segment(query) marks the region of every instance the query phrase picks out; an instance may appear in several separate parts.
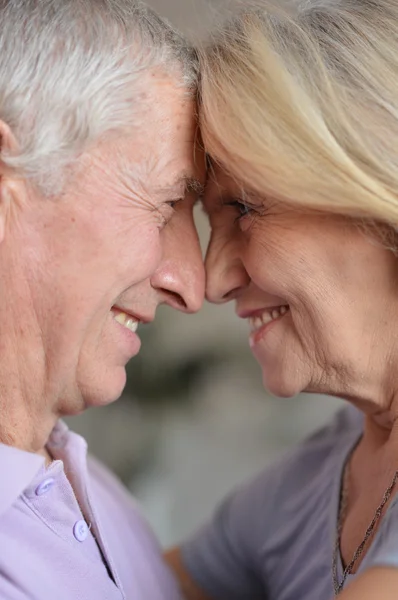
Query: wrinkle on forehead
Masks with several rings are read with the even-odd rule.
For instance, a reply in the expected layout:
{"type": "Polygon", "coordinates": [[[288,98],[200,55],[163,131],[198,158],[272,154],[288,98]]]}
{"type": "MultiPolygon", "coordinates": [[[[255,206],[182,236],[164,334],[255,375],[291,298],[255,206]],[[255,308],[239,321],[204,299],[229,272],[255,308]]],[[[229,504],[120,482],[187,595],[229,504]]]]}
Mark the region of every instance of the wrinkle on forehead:
{"type": "MultiPolygon", "coordinates": [[[[88,156],[89,162],[87,171],[94,166],[98,171],[98,177],[94,183],[109,189],[131,204],[139,203],[140,207],[157,208],[160,202],[182,199],[187,195],[203,195],[205,185],[201,181],[203,170],[194,160],[194,140],[196,128],[193,121],[191,126],[186,118],[179,119],[177,110],[177,116],[170,113],[170,119],[163,120],[154,117],[156,122],[152,121],[148,131],[143,131],[137,135],[137,131],[128,135],[122,135],[110,140],[104,140],[94,153],[88,156]]],[[[140,128],[144,127],[143,122],[140,128]]]]}
{"type": "Polygon", "coordinates": [[[162,155],[155,155],[143,158],[143,160],[132,163],[130,159],[120,152],[117,158],[117,168],[122,183],[130,190],[134,188],[143,190],[148,194],[161,198],[177,199],[193,193],[201,197],[204,193],[204,184],[201,180],[199,170],[195,169],[195,165],[187,159],[183,159],[178,155],[172,158],[162,155]]]}
{"type": "Polygon", "coordinates": [[[112,147],[112,151],[108,149],[103,152],[99,152],[92,155],[88,155],[88,161],[85,166],[84,175],[88,175],[83,182],[83,187],[78,190],[85,195],[88,193],[95,194],[99,193],[102,195],[107,194],[111,197],[117,197],[127,205],[139,206],[141,208],[147,208],[152,210],[156,208],[152,194],[149,193],[148,187],[145,183],[145,177],[139,161],[135,164],[136,168],[131,170],[128,177],[125,173],[125,169],[121,168],[123,164],[131,164],[131,159],[119,148],[112,147]],[[88,174],[94,170],[94,174],[90,176],[88,174]]]}

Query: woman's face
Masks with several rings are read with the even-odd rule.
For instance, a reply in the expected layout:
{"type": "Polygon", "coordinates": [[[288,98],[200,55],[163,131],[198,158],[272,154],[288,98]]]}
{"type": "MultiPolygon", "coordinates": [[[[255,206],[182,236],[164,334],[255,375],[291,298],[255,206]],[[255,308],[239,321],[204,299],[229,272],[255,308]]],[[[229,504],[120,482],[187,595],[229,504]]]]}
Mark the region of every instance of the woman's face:
{"type": "Polygon", "coordinates": [[[193,208],[204,173],[203,160],[194,149],[195,123],[193,102],[185,97],[184,91],[164,82],[155,86],[153,98],[149,97],[141,128],[111,141],[104,141],[82,158],[82,167],[76,181],[67,188],[63,196],[53,200],[19,192],[19,182],[12,182],[14,208],[7,218],[5,235],[1,245],[4,298],[9,293],[8,311],[4,310],[0,326],[10,347],[8,357],[15,351],[19,384],[33,406],[36,396],[56,405],[53,411],[69,414],[89,406],[106,403],[119,397],[125,385],[125,364],[139,352],[139,322],[153,322],[157,306],[162,303],[187,312],[198,311],[204,298],[204,268],[197,234],[193,220],[193,208]],[[9,272],[8,289],[4,280],[7,268],[9,272]]]}
{"type": "Polygon", "coordinates": [[[262,369],[265,387],[276,396],[289,397],[303,391],[335,394],[345,397],[365,397],[373,392],[372,386],[380,386],[379,373],[389,359],[392,346],[391,323],[396,314],[397,266],[395,257],[350,220],[330,215],[300,213],[287,206],[253,196],[242,199],[241,189],[224,173],[216,168],[208,183],[203,206],[210,217],[212,232],[206,260],[207,276],[207,296],[210,301],[218,303],[235,300],[237,314],[248,321],[250,346],[262,369]]]}

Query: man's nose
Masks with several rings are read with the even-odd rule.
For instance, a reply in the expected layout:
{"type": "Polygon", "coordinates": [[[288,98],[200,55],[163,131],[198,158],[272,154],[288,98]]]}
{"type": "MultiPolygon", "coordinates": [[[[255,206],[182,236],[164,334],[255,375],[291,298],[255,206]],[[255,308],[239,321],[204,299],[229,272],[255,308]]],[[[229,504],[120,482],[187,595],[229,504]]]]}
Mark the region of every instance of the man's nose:
{"type": "Polygon", "coordinates": [[[175,214],[172,219],[162,232],[163,258],[159,267],[151,279],[151,284],[160,296],[160,301],[186,313],[195,313],[202,307],[205,291],[205,273],[203,259],[198,236],[191,211],[184,209],[175,214]]]}
{"type": "Polygon", "coordinates": [[[220,304],[236,299],[240,294],[250,283],[250,279],[244,267],[239,254],[239,249],[233,241],[223,240],[216,237],[213,232],[206,255],[206,297],[209,302],[220,304]]]}

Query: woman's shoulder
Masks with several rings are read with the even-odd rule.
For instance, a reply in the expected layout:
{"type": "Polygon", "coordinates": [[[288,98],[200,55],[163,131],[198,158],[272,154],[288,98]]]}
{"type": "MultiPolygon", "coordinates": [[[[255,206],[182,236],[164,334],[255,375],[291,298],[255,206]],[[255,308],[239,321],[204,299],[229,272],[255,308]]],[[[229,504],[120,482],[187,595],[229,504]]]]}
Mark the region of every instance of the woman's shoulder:
{"type": "MultiPolygon", "coordinates": [[[[254,478],[244,483],[232,492],[218,508],[211,521],[183,546],[184,564],[195,580],[216,597],[240,598],[237,590],[253,590],[250,597],[257,597],[256,590],[263,589],[263,580],[275,590],[284,579],[289,571],[292,577],[298,577],[302,569],[302,556],[310,557],[317,562],[329,540],[327,532],[335,531],[331,523],[338,499],[338,485],[345,454],[360,434],[363,424],[362,416],[354,408],[346,408],[335,415],[331,421],[254,478]]],[[[326,587],[330,584],[330,573],[328,577],[326,587]]],[[[324,585],[323,579],[318,585],[324,585]]]]}
{"type": "Polygon", "coordinates": [[[398,493],[396,492],[393,500],[387,510],[387,512],[382,521],[380,527],[370,548],[359,570],[364,571],[370,568],[379,567],[391,567],[398,568],[398,493]]]}
{"type": "Polygon", "coordinates": [[[363,415],[351,405],[338,411],[329,422],[308,437],[289,451],[271,466],[265,469],[252,481],[252,485],[267,488],[269,497],[269,484],[273,483],[275,490],[281,490],[287,487],[297,488],[316,476],[327,479],[332,478],[338,465],[341,461],[346,449],[353,444],[360,434],[363,428],[363,415]]]}
{"type": "Polygon", "coordinates": [[[364,420],[364,415],[352,405],[349,405],[337,411],[334,415],[324,426],[320,428],[308,437],[296,448],[296,452],[300,452],[313,449],[312,447],[329,449],[330,447],[334,448],[336,443],[340,442],[344,439],[357,436],[363,428],[364,420]]]}
{"type": "Polygon", "coordinates": [[[283,513],[287,503],[304,503],[308,506],[305,496],[310,496],[312,502],[317,500],[323,494],[330,496],[339,470],[350,447],[359,436],[363,425],[363,418],[356,409],[349,407],[341,410],[324,426],[254,477],[240,485],[231,493],[220,507],[221,515],[234,515],[233,521],[237,522],[239,514],[247,529],[248,521],[253,520],[254,529],[258,529],[259,524],[263,519],[267,520],[267,528],[271,525],[269,516],[283,513]]]}
{"type": "Polygon", "coordinates": [[[339,458],[343,448],[352,441],[356,440],[363,429],[364,419],[364,414],[351,405],[340,410],[322,427],[309,436],[302,442],[287,454],[284,460],[287,469],[293,462],[296,466],[298,463],[303,462],[303,467],[309,467],[313,464],[316,469],[327,457],[332,461],[339,458]]]}
{"type": "MultiPolygon", "coordinates": [[[[340,472],[347,453],[360,434],[363,426],[363,418],[357,410],[350,407],[339,411],[329,423],[289,451],[277,461],[233,491],[221,507],[221,514],[230,516],[234,523],[241,521],[247,533],[251,521],[253,526],[253,532],[270,531],[278,528],[278,524],[288,516],[291,523],[301,515],[305,523],[302,506],[307,510],[321,511],[320,506],[327,507],[338,492],[337,486],[340,472]],[[324,501],[320,502],[323,496],[324,501]]],[[[318,515],[320,519],[326,517],[323,513],[318,515]]]]}

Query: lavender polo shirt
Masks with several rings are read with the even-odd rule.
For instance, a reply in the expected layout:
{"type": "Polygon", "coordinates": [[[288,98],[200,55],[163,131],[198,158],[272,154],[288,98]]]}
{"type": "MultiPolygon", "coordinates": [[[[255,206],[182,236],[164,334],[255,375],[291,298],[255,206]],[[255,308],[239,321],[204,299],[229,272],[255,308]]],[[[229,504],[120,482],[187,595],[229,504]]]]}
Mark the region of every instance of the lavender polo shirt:
{"type": "Polygon", "coordinates": [[[87,444],[81,437],[69,431],[65,424],[60,421],[51,435],[48,448],[55,461],[46,469],[43,457],[0,444],[0,600],[180,600],[176,584],[162,560],[160,550],[139,510],[121,484],[100,464],[92,459],[87,460],[87,444]]]}

